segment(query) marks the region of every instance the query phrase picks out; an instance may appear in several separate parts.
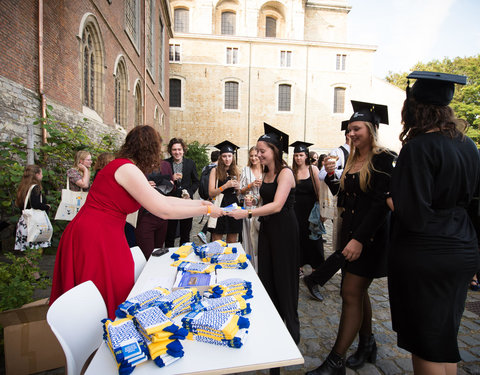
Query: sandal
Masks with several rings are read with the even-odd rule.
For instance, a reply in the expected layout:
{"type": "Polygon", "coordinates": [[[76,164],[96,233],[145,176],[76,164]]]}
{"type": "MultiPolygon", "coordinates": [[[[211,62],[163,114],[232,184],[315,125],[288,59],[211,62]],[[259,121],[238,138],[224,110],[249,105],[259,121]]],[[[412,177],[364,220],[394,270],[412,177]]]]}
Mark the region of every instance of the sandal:
{"type": "Polygon", "coordinates": [[[480,284],[477,280],[473,279],[472,279],[470,283],[470,289],[473,291],[480,291],[480,284]]]}

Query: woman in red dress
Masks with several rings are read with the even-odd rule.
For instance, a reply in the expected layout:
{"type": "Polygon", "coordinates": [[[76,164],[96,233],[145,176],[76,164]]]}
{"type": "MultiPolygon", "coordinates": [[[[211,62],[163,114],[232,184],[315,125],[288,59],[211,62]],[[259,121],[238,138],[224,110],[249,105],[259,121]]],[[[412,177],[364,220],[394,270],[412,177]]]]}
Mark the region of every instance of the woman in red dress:
{"type": "Polygon", "coordinates": [[[73,287],[91,279],[101,293],[107,306],[109,318],[114,319],[117,306],[125,300],[134,284],[134,262],[124,232],[126,216],[143,206],[151,213],[164,219],[180,219],[207,214],[217,217],[222,215],[223,211],[209,202],[197,200],[188,200],[163,196],[150,185],[144,175],[160,164],[161,146],[161,138],[157,131],[149,126],[139,126],[130,131],[116,158],[99,172],[90,190],[85,204],[76,216],[66,228],[60,241],[55,264],[50,304],[54,302],[58,297],[73,287]]]}

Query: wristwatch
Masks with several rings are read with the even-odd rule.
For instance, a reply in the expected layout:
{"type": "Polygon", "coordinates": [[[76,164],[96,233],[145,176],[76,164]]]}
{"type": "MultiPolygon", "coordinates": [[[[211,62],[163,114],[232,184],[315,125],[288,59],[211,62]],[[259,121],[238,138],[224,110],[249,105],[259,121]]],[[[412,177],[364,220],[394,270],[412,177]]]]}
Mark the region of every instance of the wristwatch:
{"type": "Polygon", "coordinates": [[[248,210],[248,218],[251,219],[252,217],[252,210],[250,210],[252,209],[248,210]]]}

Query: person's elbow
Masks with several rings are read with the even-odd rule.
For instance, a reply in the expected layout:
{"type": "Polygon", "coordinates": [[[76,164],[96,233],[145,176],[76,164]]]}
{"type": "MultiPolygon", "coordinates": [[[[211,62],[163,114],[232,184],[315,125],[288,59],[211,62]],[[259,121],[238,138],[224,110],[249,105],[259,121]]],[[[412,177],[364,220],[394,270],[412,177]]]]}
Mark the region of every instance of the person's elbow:
{"type": "Polygon", "coordinates": [[[81,180],[78,180],[75,184],[79,187],[84,189],[88,188],[90,184],[89,183],[88,181],[85,182],[81,180]]]}

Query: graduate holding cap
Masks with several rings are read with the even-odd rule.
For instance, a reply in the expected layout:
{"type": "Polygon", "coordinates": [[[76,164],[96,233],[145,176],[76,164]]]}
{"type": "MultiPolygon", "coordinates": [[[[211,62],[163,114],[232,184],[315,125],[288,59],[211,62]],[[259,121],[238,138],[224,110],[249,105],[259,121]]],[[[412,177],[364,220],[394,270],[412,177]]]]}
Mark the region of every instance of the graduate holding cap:
{"type": "MultiPolygon", "coordinates": [[[[227,140],[216,145],[215,147],[220,150],[217,167],[211,168],[209,180],[209,194],[211,199],[222,199],[220,207],[226,207],[232,204],[239,204],[237,194],[240,187],[239,181],[240,173],[236,163],[236,152],[239,147],[227,140]]],[[[226,234],[226,243],[238,242],[238,235],[242,230],[242,222],[233,219],[227,216],[218,219],[215,228],[209,228],[208,231],[212,233],[211,241],[221,240],[226,234]]]]}
{"type": "Polygon", "coordinates": [[[380,123],[388,124],[387,106],[362,102],[352,101],[354,112],[349,121],[348,125],[351,150],[343,173],[339,181],[335,176],[336,163],[326,161],[325,166],[327,173],[325,181],[334,195],[338,193],[337,205],[342,211],[343,222],[340,231],[339,247],[335,251],[312,275],[304,277],[304,281],[312,294],[312,285],[325,283],[339,267],[343,267],[341,290],[342,302],[342,309],[337,337],[331,352],[321,366],[306,374],[325,375],[345,375],[345,366],[355,369],[363,366],[365,361],[375,362],[377,349],[372,330],[372,309],[368,293],[368,289],[373,279],[387,276],[387,241],[389,225],[389,211],[384,195],[389,191],[390,181],[395,155],[390,151],[377,145],[377,130],[380,123]],[[359,344],[356,352],[345,361],[345,354],[359,333],[359,344]]]}
{"type": "MultiPolygon", "coordinates": [[[[307,268],[316,269],[324,260],[323,240],[321,234],[314,239],[310,237],[314,235],[310,231],[309,217],[315,203],[319,198],[318,192],[320,188],[319,169],[310,163],[308,147],[314,144],[308,142],[296,141],[290,145],[294,150],[292,168],[296,180],[295,201],[295,211],[299,227],[300,251],[300,257],[301,273],[306,274],[312,273],[307,268]]],[[[317,293],[318,300],[324,300],[319,291],[317,293]]]]}
{"type": "Polygon", "coordinates": [[[389,199],[394,216],[389,264],[389,293],[393,328],[397,333],[398,346],[412,353],[412,361],[415,374],[456,374],[456,362],[461,360],[457,343],[457,335],[466,300],[468,285],[479,265],[479,253],[475,230],[468,216],[466,209],[478,188],[480,175],[480,161],[478,151],[474,143],[457,129],[458,120],[449,106],[454,94],[455,84],[466,84],[466,77],[442,73],[415,71],[406,78],[416,80],[412,88],[407,85],[407,96],[402,111],[403,130],[400,136],[403,145],[393,174],[389,199]]]}
{"type": "Polygon", "coordinates": [[[264,168],[264,179],[260,189],[263,206],[248,210],[236,210],[226,214],[237,219],[249,218],[259,216],[261,221],[258,244],[258,274],[278,312],[284,321],[294,341],[298,344],[300,340],[300,327],[298,315],[298,295],[299,279],[298,275],[299,265],[299,249],[298,226],[294,209],[295,195],[295,180],[293,172],[286,164],[282,157],[282,152],[288,153],[288,135],[264,122],[265,133],[257,140],[257,150],[259,159],[264,168]]]}

